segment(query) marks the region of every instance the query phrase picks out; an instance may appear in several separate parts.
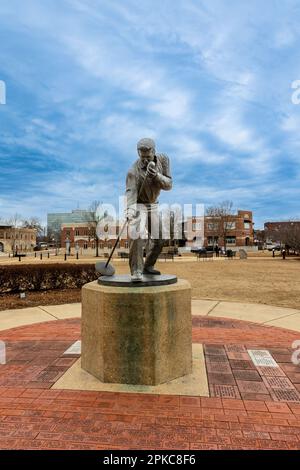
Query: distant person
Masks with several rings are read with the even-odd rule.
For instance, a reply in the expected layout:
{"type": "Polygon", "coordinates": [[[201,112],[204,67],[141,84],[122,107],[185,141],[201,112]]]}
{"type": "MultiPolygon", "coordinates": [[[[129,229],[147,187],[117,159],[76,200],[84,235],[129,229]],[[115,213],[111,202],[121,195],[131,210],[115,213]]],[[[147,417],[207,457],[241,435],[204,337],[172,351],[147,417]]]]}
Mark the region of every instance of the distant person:
{"type": "Polygon", "coordinates": [[[217,244],[215,247],[215,251],[216,257],[219,257],[220,251],[219,247],[217,244]]]}
{"type": "Polygon", "coordinates": [[[274,259],[275,255],[275,248],[273,248],[272,251],[272,256],[274,259]]]}
{"type": "Polygon", "coordinates": [[[282,251],[282,257],[284,261],[286,258],[286,251],[284,248],[282,251]]]}

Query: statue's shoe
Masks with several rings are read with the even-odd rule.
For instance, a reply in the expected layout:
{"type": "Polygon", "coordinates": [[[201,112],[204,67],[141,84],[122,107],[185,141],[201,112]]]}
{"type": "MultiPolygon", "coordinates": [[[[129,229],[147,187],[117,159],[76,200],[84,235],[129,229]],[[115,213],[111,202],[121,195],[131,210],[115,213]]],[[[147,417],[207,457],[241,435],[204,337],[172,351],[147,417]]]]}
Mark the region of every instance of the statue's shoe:
{"type": "Polygon", "coordinates": [[[140,271],[135,271],[131,276],[131,281],[134,282],[139,282],[143,281],[143,273],[140,271]]]}
{"type": "Polygon", "coordinates": [[[151,266],[147,267],[145,267],[143,271],[143,274],[148,275],[161,275],[161,272],[155,269],[151,266]]]}

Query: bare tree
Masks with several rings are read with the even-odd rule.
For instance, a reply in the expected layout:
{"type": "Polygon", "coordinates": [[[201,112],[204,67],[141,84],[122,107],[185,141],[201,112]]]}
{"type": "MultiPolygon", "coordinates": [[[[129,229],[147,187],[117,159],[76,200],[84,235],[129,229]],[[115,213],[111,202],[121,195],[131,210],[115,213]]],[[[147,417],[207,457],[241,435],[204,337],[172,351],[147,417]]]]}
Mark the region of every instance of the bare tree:
{"type": "Polygon", "coordinates": [[[295,251],[299,253],[300,249],[300,220],[290,220],[288,221],[280,222],[276,222],[268,224],[266,231],[266,235],[267,239],[279,244],[282,246],[285,246],[286,249],[295,251]]]}
{"type": "Polygon", "coordinates": [[[300,221],[290,221],[280,225],[277,234],[281,244],[285,246],[288,250],[292,250],[298,252],[300,251],[300,221]]]}
{"type": "Polygon", "coordinates": [[[255,241],[259,246],[263,247],[265,244],[267,238],[266,236],[266,232],[265,230],[261,230],[257,229],[254,233],[255,241]]]}
{"type": "Polygon", "coordinates": [[[47,227],[47,236],[42,240],[51,243],[55,242],[56,249],[60,247],[61,243],[61,221],[57,219],[55,219],[52,225],[47,227]]]}
{"type": "Polygon", "coordinates": [[[45,230],[40,221],[39,218],[35,217],[31,217],[27,219],[24,219],[22,222],[22,227],[30,229],[35,229],[37,232],[37,236],[40,237],[45,235],[45,230]]]}
{"type": "Polygon", "coordinates": [[[93,201],[88,211],[86,212],[85,219],[88,225],[89,231],[89,239],[93,239],[95,241],[96,253],[96,257],[99,257],[99,242],[100,240],[97,231],[97,227],[100,222],[107,217],[107,213],[101,210],[102,204],[100,201],[94,200],[96,201],[93,201]]]}
{"type": "Polygon", "coordinates": [[[12,227],[11,236],[11,247],[14,255],[17,255],[18,248],[17,245],[17,229],[21,227],[22,225],[22,217],[20,214],[16,213],[15,214],[8,219],[7,219],[6,223],[12,227]]]}
{"type": "Polygon", "coordinates": [[[210,223],[212,223],[214,227],[213,231],[217,237],[223,241],[225,252],[227,247],[227,238],[231,231],[234,227],[233,214],[233,205],[232,201],[222,201],[219,205],[215,206],[211,206],[206,209],[206,216],[211,218],[210,223]]]}

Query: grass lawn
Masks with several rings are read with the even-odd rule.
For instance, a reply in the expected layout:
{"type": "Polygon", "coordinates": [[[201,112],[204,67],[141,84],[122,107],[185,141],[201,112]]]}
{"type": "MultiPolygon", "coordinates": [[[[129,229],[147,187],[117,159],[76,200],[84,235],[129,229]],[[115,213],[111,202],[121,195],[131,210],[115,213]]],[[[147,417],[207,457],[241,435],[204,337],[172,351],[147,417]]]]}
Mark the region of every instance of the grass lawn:
{"type": "MultiPolygon", "coordinates": [[[[192,288],[192,297],[196,298],[259,303],[300,309],[300,258],[290,258],[283,260],[279,257],[275,258],[269,257],[251,257],[246,260],[197,261],[193,258],[165,262],[161,261],[156,264],[163,273],[171,273],[190,281],[192,288]]],[[[80,302],[80,289],[70,289],[61,291],[36,292],[26,293],[26,299],[20,299],[18,295],[10,295],[0,296],[0,310],[12,308],[20,308],[41,305],[80,302]]],[[[118,274],[128,273],[128,263],[124,261],[116,261],[115,266],[118,274]]]]}

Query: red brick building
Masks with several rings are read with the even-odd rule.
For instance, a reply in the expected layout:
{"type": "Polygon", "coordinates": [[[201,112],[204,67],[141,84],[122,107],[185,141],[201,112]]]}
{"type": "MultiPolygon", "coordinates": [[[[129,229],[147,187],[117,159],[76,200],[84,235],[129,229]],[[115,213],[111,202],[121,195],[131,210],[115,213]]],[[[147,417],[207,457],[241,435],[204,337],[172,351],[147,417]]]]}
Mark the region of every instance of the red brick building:
{"type": "Polygon", "coordinates": [[[197,240],[199,237],[199,244],[206,247],[218,245],[220,248],[225,246],[228,248],[254,246],[254,230],[253,215],[252,211],[238,210],[237,214],[227,216],[225,220],[207,216],[198,218],[193,216],[192,219],[187,221],[186,227],[188,227],[186,231],[187,245],[190,246],[197,244],[197,240]],[[201,225],[205,225],[202,228],[202,237],[195,236],[195,231],[201,234],[201,225]],[[222,223],[227,225],[225,229],[221,226],[222,223]]]}
{"type": "MultiPolygon", "coordinates": [[[[279,237],[280,232],[283,230],[289,229],[295,227],[296,227],[300,228],[300,221],[279,221],[275,222],[266,222],[264,225],[265,234],[267,238],[270,237],[271,239],[275,237],[276,238],[277,233],[279,237]]],[[[276,241],[278,240],[274,240],[272,241],[276,241]]]]}
{"type": "MultiPolygon", "coordinates": [[[[88,226],[88,224],[84,223],[70,223],[68,224],[62,224],[61,229],[61,247],[65,248],[67,244],[67,241],[69,241],[71,249],[75,249],[76,245],[80,251],[83,252],[86,250],[94,250],[96,247],[96,242],[93,228],[88,226]]],[[[110,224],[110,229],[106,237],[99,240],[99,250],[106,252],[112,248],[118,235],[119,231],[119,227],[114,224],[110,224]],[[111,234],[117,234],[115,235],[109,235],[111,234]]],[[[128,242],[126,239],[122,239],[116,248],[121,249],[128,249],[128,242]]]]}
{"type": "MultiPolygon", "coordinates": [[[[204,218],[198,217],[188,218],[184,225],[186,241],[186,246],[214,246],[217,244],[221,247],[225,247],[224,240],[221,234],[226,232],[226,244],[227,248],[254,246],[253,216],[252,211],[248,211],[238,210],[237,214],[233,215],[226,219],[227,229],[222,231],[220,228],[220,222],[215,218],[205,216],[204,218]]],[[[66,247],[68,242],[73,250],[77,248],[83,253],[87,250],[96,250],[96,242],[93,230],[87,223],[67,223],[61,225],[61,244],[62,248],[66,247]]],[[[119,225],[111,221],[106,235],[99,240],[99,245],[100,252],[107,252],[112,248],[119,233],[119,225]]],[[[118,250],[125,251],[128,249],[128,239],[126,239],[126,230],[117,247],[118,250]]]]}
{"type": "Polygon", "coordinates": [[[267,243],[271,243],[290,246],[294,246],[295,241],[298,247],[300,242],[296,241],[300,239],[300,221],[278,221],[276,222],[266,222],[264,225],[264,233],[265,239],[267,243]]]}

